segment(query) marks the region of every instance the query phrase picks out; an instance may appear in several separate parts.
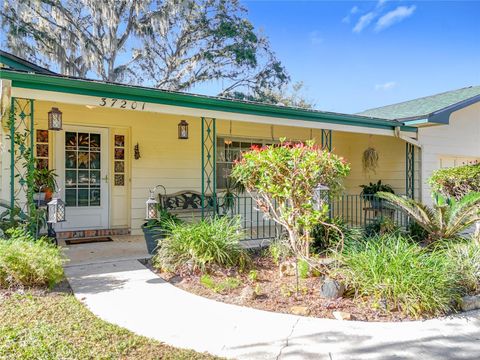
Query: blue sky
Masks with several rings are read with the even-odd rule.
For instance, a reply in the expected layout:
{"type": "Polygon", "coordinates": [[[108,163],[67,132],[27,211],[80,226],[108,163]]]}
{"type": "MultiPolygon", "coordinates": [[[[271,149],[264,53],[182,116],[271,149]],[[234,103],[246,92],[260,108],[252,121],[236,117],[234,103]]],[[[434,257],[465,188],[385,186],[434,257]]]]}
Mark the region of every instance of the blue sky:
{"type": "MultiPolygon", "coordinates": [[[[244,6],[249,10],[249,19],[268,36],[273,48],[295,81],[303,81],[306,87],[305,96],[314,101],[318,109],[341,112],[353,112],[471,85],[480,85],[480,1],[243,1],[244,6]]],[[[213,95],[219,85],[207,84],[192,90],[213,95]]]]}

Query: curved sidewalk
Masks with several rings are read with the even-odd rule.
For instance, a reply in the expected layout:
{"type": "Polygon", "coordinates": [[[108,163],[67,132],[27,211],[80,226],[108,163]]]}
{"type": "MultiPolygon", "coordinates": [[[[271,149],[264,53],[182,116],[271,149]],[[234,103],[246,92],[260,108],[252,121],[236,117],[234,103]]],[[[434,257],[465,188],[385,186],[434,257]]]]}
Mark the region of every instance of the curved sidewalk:
{"type": "Polygon", "coordinates": [[[66,273],[76,297],[86,304],[91,311],[104,320],[121,326],[142,335],[157,339],[170,345],[237,359],[433,359],[467,359],[480,360],[480,312],[471,312],[466,316],[458,316],[445,319],[419,322],[389,323],[372,323],[310,318],[268,312],[217,302],[194,295],[179,289],[161,279],[135,259],[67,266],[66,273]]]}

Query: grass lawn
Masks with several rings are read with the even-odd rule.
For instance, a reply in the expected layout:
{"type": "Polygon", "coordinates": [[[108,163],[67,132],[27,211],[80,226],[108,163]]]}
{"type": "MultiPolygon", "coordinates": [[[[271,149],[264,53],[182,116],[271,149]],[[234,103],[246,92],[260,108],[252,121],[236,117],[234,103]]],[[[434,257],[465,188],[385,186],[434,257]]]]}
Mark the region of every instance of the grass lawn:
{"type": "Polygon", "coordinates": [[[3,296],[0,292],[0,359],[176,359],[217,359],[212,356],[191,351],[176,349],[151,339],[136,335],[129,331],[101,320],[94,315],[70,294],[60,293],[37,294],[32,292],[23,295],[15,294],[8,296],[3,296]]]}

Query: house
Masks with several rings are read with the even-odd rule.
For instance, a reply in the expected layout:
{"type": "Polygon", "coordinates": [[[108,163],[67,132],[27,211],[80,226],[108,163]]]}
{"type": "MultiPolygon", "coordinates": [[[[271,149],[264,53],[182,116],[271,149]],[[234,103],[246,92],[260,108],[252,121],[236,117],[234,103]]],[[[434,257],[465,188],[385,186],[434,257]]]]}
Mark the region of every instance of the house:
{"type": "MultiPolygon", "coordinates": [[[[233,100],[59,75],[5,52],[0,52],[1,110],[2,108],[0,199],[24,208],[33,200],[28,190],[28,156],[33,155],[36,167],[55,169],[61,189],[59,195],[67,204],[67,221],[56,226],[62,237],[116,233],[138,234],[146,216],[145,203],[152,188],[171,194],[188,191],[198,192],[205,208],[208,199],[220,199],[228,188],[228,172],[239,153],[254,144],[271,144],[283,137],[301,141],[313,139],[322,146],[344,157],[351,163],[352,171],[345,183],[345,195],[334,201],[332,213],[360,226],[377,214],[359,195],[362,184],[379,180],[392,186],[396,193],[426,200],[430,195],[425,180],[434,169],[480,158],[480,103],[480,87],[465,89],[435,97],[419,99],[423,105],[405,103],[352,115],[233,100]],[[379,155],[377,172],[366,173],[362,167],[362,153],[369,147],[374,147],[379,155]],[[48,113],[61,112],[62,130],[49,130],[48,113]],[[24,140],[10,142],[15,135],[24,140]]],[[[240,215],[252,238],[270,237],[272,226],[257,210],[249,197],[244,195],[230,211],[240,215]]]]}
{"type": "Polygon", "coordinates": [[[463,88],[417,99],[364,111],[357,115],[369,116],[398,121],[405,125],[417,127],[417,144],[421,147],[419,169],[421,181],[420,198],[424,203],[431,204],[431,195],[427,180],[436,169],[457,166],[480,162],[480,85],[463,88]]]}

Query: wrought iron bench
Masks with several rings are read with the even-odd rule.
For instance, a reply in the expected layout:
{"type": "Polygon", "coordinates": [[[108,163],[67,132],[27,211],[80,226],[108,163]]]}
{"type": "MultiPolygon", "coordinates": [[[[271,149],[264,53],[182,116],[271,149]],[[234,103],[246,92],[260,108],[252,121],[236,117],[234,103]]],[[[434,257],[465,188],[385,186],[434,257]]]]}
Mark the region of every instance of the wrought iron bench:
{"type": "MultiPolygon", "coordinates": [[[[159,203],[162,209],[166,210],[184,220],[197,220],[201,218],[202,210],[202,194],[192,190],[186,190],[170,194],[159,194],[159,203]]],[[[212,203],[212,195],[205,195],[204,204],[206,206],[212,203]]]]}

